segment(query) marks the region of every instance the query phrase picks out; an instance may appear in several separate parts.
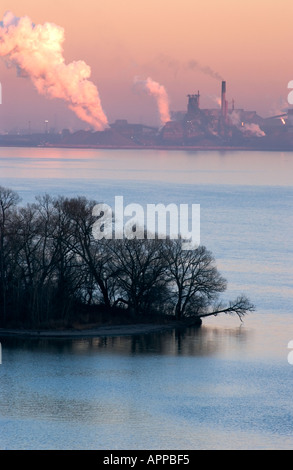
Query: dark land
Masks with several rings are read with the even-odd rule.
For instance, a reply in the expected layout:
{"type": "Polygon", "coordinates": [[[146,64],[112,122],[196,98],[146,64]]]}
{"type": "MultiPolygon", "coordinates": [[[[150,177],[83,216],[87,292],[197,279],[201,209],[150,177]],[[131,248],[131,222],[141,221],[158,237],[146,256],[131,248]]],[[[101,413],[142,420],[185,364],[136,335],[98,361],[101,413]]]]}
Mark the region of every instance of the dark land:
{"type": "MultiPolygon", "coordinates": [[[[120,239],[105,238],[103,233],[104,227],[103,214],[93,215],[97,202],[83,197],[68,198],[45,195],[36,197],[36,201],[23,206],[17,193],[0,185],[0,329],[19,331],[60,331],[83,331],[99,327],[116,327],[120,325],[136,325],[160,328],[187,325],[200,325],[202,318],[223,313],[238,315],[240,321],[247,312],[254,310],[254,306],[244,294],[223,305],[219,297],[227,288],[227,282],[217,269],[214,257],[204,246],[185,250],[181,239],[159,238],[155,233],[152,238],[148,238],[146,229],[138,236],[120,239]],[[102,239],[93,238],[93,229],[99,223],[102,239]]],[[[135,225],[132,232],[137,232],[135,225]]]]}
{"type": "Polygon", "coordinates": [[[98,149],[128,149],[187,150],[243,150],[276,151],[293,151],[293,126],[282,124],[277,121],[271,129],[263,125],[267,133],[263,136],[253,135],[251,131],[243,132],[236,129],[230,129],[230,135],[195,135],[196,131],[189,132],[186,138],[186,129],[180,127],[179,132],[175,131],[177,123],[169,122],[163,129],[151,128],[143,125],[131,124],[126,121],[114,123],[111,128],[101,131],[88,131],[82,130],[71,133],[67,128],[57,134],[52,129],[52,133],[12,134],[0,135],[0,147],[32,147],[98,149]]]}

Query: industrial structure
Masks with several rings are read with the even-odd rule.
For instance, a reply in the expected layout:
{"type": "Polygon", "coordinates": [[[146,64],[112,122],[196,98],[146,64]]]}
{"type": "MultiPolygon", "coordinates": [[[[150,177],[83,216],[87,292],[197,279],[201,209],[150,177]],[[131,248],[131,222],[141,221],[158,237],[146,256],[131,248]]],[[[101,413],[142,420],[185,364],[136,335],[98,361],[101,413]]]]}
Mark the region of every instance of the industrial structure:
{"type": "Polygon", "coordinates": [[[68,130],[64,130],[59,134],[48,132],[47,126],[44,134],[35,134],[31,133],[24,135],[0,135],[0,145],[55,146],[75,147],[126,148],[182,148],[213,149],[230,148],[257,149],[269,149],[293,150],[293,108],[289,108],[286,112],[264,119],[255,112],[236,108],[234,100],[227,101],[227,86],[226,81],[221,81],[221,93],[220,106],[216,108],[200,109],[200,92],[186,95],[188,99],[186,112],[180,112],[172,113],[172,119],[159,128],[140,124],[131,124],[125,119],[116,120],[109,128],[103,131],[79,131],[72,133],[68,130]]]}
{"type": "Polygon", "coordinates": [[[286,113],[268,118],[263,118],[258,115],[256,111],[250,111],[235,107],[235,102],[232,98],[231,105],[229,109],[229,102],[227,98],[227,86],[226,81],[221,81],[221,92],[220,107],[213,109],[201,109],[200,104],[200,93],[187,95],[188,99],[187,109],[187,113],[175,113],[173,120],[167,123],[161,131],[160,137],[163,144],[168,145],[173,145],[187,147],[212,148],[232,147],[241,148],[293,148],[293,109],[289,109],[286,113]]]}

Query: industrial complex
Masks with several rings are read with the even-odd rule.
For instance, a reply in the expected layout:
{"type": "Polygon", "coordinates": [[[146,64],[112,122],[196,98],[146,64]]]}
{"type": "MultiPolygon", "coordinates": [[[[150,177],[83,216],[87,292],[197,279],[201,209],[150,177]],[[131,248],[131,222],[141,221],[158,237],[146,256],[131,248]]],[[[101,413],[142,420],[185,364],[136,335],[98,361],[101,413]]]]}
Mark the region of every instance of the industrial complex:
{"type": "Polygon", "coordinates": [[[103,131],[84,131],[70,132],[67,128],[59,133],[51,132],[46,127],[43,133],[34,133],[29,131],[25,133],[0,135],[0,146],[50,146],[88,148],[161,148],[218,149],[253,149],[276,150],[293,150],[293,109],[288,108],[284,113],[264,119],[255,112],[234,107],[234,100],[227,102],[227,81],[221,81],[221,96],[220,106],[214,109],[202,109],[200,103],[200,93],[188,94],[186,112],[171,112],[171,120],[158,127],[130,123],[125,119],[118,119],[103,131]]]}

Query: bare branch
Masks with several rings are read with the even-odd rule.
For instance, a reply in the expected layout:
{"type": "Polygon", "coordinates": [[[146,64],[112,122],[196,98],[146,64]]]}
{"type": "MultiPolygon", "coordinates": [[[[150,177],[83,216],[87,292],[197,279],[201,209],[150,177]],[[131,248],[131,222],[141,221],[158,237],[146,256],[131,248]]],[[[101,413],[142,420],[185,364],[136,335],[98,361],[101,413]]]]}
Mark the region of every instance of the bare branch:
{"type": "Polygon", "coordinates": [[[255,311],[255,306],[249,300],[246,296],[242,295],[241,295],[234,301],[230,301],[228,306],[224,308],[218,309],[208,313],[204,313],[199,315],[201,319],[202,318],[210,316],[216,316],[222,313],[233,315],[235,314],[239,316],[240,321],[243,321],[243,317],[249,312],[251,312],[255,311]]]}

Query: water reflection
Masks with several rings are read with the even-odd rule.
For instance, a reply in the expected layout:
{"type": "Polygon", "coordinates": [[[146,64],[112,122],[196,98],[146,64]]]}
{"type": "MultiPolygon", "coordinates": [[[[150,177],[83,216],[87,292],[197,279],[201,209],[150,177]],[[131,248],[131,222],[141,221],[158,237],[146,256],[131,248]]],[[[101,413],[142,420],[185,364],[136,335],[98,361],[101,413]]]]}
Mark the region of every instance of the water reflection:
{"type": "Polygon", "coordinates": [[[40,178],[87,179],[97,178],[104,180],[156,181],[162,181],[170,183],[208,184],[269,185],[275,186],[292,185],[293,165],[292,152],[240,151],[196,151],[132,150],[65,149],[41,148],[23,149],[0,148],[0,168],[1,178],[15,178],[15,168],[17,168],[18,178],[30,178],[33,173],[35,181],[40,178]]]}
{"type": "Polygon", "coordinates": [[[229,350],[239,347],[239,343],[245,343],[252,332],[240,326],[228,329],[224,329],[220,327],[203,326],[199,328],[176,329],[169,331],[129,336],[103,337],[72,339],[45,338],[39,339],[29,338],[2,338],[3,349],[7,351],[12,350],[18,350],[35,352],[41,355],[42,353],[75,354],[80,355],[97,353],[118,354],[123,356],[146,355],[191,356],[209,356],[229,350]]]}

